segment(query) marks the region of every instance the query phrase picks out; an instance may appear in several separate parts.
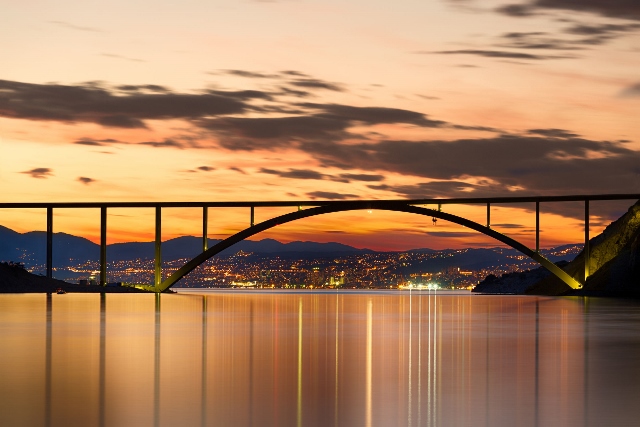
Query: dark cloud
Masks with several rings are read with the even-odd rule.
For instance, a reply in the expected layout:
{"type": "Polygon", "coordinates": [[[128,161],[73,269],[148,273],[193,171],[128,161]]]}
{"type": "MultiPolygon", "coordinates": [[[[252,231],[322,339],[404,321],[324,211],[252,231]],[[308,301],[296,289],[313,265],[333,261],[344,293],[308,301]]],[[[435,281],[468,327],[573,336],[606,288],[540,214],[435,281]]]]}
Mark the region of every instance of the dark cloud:
{"type": "Polygon", "coordinates": [[[201,166],[196,169],[198,170],[206,172],[213,171],[215,170],[215,168],[208,166],[201,166]]]}
{"type": "Polygon", "coordinates": [[[42,168],[35,168],[28,171],[24,171],[20,173],[31,175],[32,178],[45,179],[49,177],[49,176],[53,176],[53,172],[52,169],[48,168],[44,168],[40,167],[42,168]]]}
{"type": "Polygon", "coordinates": [[[79,177],[77,180],[82,183],[86,185],[88,185],[95,182],[97,180],[87,177],[79,177]]]}
{"type": "Polygon", "coordinates": [[[352,194],[345,194],[332,192],[320,191],[316,191],[314,192],[306,193],[306,195],[312,199],[318,199],[316,198],[332,200],[357,199],[359,196],[352,194]]]}
{"type": "MultiPolygon", "coordinates": [[[[199,118],[231,114],[241,114],[254,109],[248,103],[256,99],[267,100],[272,97],[269,93],[257,91],[220,91],[210,90],[202,93],[190,94],[169,92],[153,93],[134,91],[116,93],[118,89],[111,89],[96,83],[88,83],[74,86],[54,84],[34,84],[0,80],[0,117],[66,122],[71,123],[88,122],[100,124],[106,127],[137,128],[145,128],[145,120],[180,119],[194,120],[199,118]]],[[[137,87],[151,90],[150,85],[137,87]]]]}
{"type": "Polygon", "coordinates": [[[281,74],[290,76],[303,77],[309,77],[308,75],[302,72],[293,70],[284,70],[286,71],[281,71],[281,74]]]}
{"type": "Polygon", "coordinates": [[[584,12],[596,14],[603,16],[633,20],[640,20],[640,3],[636,0],[533,0],[528,2],[511,4],[499,7],[497,11],[508,16],[523,17],[534,15],[546,10],[562,10],[576,12],[584,12]]]}
{"type": "Polygon", "coordinates": [[[544,136],[550,138],[575,138],[581,136],[577,134],[567,131],[567,130],[551,128],[552,129],[531,129],[527,131],[528,134],[544,136]]]}
{"type": "Polygon", "coordinates": [[[280,87],[279,90],[281,91],[282,95],[285,95],[297,97],[304,98],[312,96],[311,92],[305,91],[297,90],[285,87],[280,87]]]}
{"type": "Polygon", "coordinates": [[[508,16],[517,17],[526,17],[531,16],[536,14],[535,10],[532,6],[524,4],[510,4],[501,6],[496,9],[500,13],[508,16]]]}
{"type": "Polygon", "coordinates": [[[436,181],[407,185],[397,185],[393,186],[384,184],[380,185],[370,185],[369,188],[377,190],[391,191],[405,198],[414,199],[444,197],[452,197],[451,194],[456,194],[456,197],[463,197],[462,194],[477,191],[485,192],[485,189],[481,186],[477,186],[464,182],[452,180],[454,181],[436,181]]]}
{"type": "Polygon", "coordinates": [[[138,143],[141,145],[145,145],[150,146],[156,148],[181,148],[179,149],[185,148],[183,144],[173,139],[168,138],[163,141],[150,141],[142,142],[138,143]]]}
{"type": "Polygon", "coordinates": [[[314,89],[323,89],[341,92],[345,90],[342,87],[336,84],[316,79],[308,78],[303,79],[298,79],[289,81],[288,84],[299,87],[314,89]]]}
{"type": "Polygon", "coordinates": [[[492,227],[496,227],[510,229],[523,229],[527,227],[521,224],[505,223],[499,223],[497,224],[491,224],[492,227]]]}
{"type": "Polygon", "coordinates": [[[585,36],[609,36],[622,33],[632,32],[640,29],[640,24],[630,23],[632,24],[605,24],[595,25],[577,24],[564,30],[566,33],[571,34],[585,36]]]}
{"type": "Polygon", "coordinates": [[[306,169],[291,169],[288,171],[279,171],[271,169],[265,168],[261,168],[260,171],[262,173],[276,175],[280,177],[286,178],[299,179],[308,179],[319,180],[323,179],[327,176],[314,170],[306,169]]]}
{"type": "Polygon", "coordinates": [[[518,52],[512,52],[496,50],[466,49],[460,50],[437,51],[433,53],[455,55],[460,54],[473,55],[485,57],[496,58],[520,59],[529,60],[537,60],[560,59],[568,58],[565,56],[558,56],[540,55],[518,52]]]}
{"type": "Polygon", "coordinates": [[[624,89],[620,94],[621,96],[626,97],[640,97],[640,82],[639,82],[624,89]]]}
{"type": "Polygon", "coordinates": [[[356,107],[334,104],[316,104],[306,103],[299,106],[316,111],[307,115],[283,117],[260,117],[256,118],[238,117],[224,117],[200,121],[199,125],[220,135],[221,145],[229,149],[248,150],[294,146],[305,141],[339,141],[352,136],[347,129],[359,124],[369,125],[384,124],[410,124],[425,127],[442,127],[446,125],[445,121],[432,120],[423,114],[407,110],[377,107],[356,107]]]}
{"type": "Polygon", "coordinates": [[[447,122],[436,120],[431,120],[424,114],[413,111],[401,109],[381,107],[359,107],[337,104],[320,104],[306,103],[300,105],[309,108],[317,109],[321,111],[320,116],[336,120],[341,120],[349,122],[358,122],[370,125],[383,124],[411,124],[426,127],[443,127],[447,122]]]}
{"type": "Polygon", "coordinates": [[[227,169],[232,170],[240,173],[245,175],[248,173],[240,168],[236,167],[231,167],[227,169]]]}
{"type": "Polygon", "coordinates": [[[346,174],[340,174],[339,177],[346,180],[351,181],[375,182],[383,181],[386,178],[382,175],[362,174],[344,173],[346,174]]]}
{"type": "Polygon", "coordinates": [[[167,88],[159,85],[148,84],[146,85],[121,85],[116,87],[116,89],[127,92],[142,92],[163,93],[168,93],[171,91],[167,88]]]}
{"type": "Polygon", "coordinates": [[[120,143],[120,141],[113,139],[109,138],[105,139],[96,139],[86,138],[82,138],[80,139],[75,141],[74,144],[92,146],[103,146],[108,145],[114,143],[120,143]]]}
{"type": "Polygon", "coordinates": [[[502,41],[497,45],[500,47],[507,48],[541,50],[574,50],[581,49],[581,46],[576,46],[575,42],[565,40],[549,36],[546,32],[511,32],[510,33],[506,33],[501,36],[502,41]]]}
{"type": "Polygon", "coordinates": [[[581,12],[588,12],[610,17],[629,19],[640,20],[640,3],[636,0],[535,0],[530,6],[542,9],[557,9],[581,12]]]}
{"type": "Polygon", "coordinates": [[[447,141],[382,141],[377,143],[345,145],[331,144],[306,144],[302,147],[324,165],[346,169],[386,171],[430,179],[435,181],[420,184],[390,187],[386,185],[371,186],[372,189],[392,191],[404,197],[417,198],[446,197],[473,197],[526,194],[590,194],[620,192],[640,193],[640,152],[632,150],[619,143],[572,138],[551,138],[502,135],[494,138],[447,141]]]}
{"type": "Polygon", "coordinates": [[[270,79],[278,76],[273,74],[268,74],[255,72],[243,70],[223,70],[224,73],[237,76],[246,78],[263,79],[270,79]]]}

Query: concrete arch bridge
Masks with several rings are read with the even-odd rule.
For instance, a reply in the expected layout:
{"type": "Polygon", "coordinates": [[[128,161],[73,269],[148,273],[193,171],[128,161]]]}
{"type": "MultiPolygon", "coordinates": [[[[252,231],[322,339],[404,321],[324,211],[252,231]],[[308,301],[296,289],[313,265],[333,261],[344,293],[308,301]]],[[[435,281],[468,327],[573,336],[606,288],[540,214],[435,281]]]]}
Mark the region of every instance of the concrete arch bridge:
{"type": "Polygon", "coordinates": [[[539,250],[540,217],[540,203],[572,202],[584,202],[585,257],[589,258],[589,201],[635,200],[640,199],[640,194],[610,194],[604,195],[547,196],[521,197],[467,198],[436,199],[310,201],[257,202],[92,202],[66,203],[0,203],[0,209],[44,208],[47,212],[47,276],[52,278],[52,260],[53,210],[63,208],[99,208],[101,213],[100,276],[100,283],[106,286],[106,262],[107,208],[155,208],[155,278],[153,288],[156,292],[163,292],[178,282],[181,278],[212,257],[233,245],[254,235],[282,224],[314,216],[340,212],[360,210],[378,210],[410,213],[449,221],[479,232],[491,237],[519,251],[537,262],[573,289],[579,289],[589,275],[589,263],[585,262],[585,272],[581,282],[572,277],[542,255],[539,250]],[[161,227],[162,209],[175,207],[192,208],[202,208],[203,240],[203,251],[164,280],[162,280],[161,259],[161,227]],[[535,203],[536,227],[536,248],[532,249],[514,239],[491,228],[491,204],[514,204],[535,203]],[[207,247],[208,209],[218,207],[250,207],[250,225],[245,229],[225,239],[211,247],[207,247]],[[444,212],[442,206],[451,204],[486,204],[487,220],[485,225],[465,218],[444,212]],[[287,207],[298,208],[295,211],[254,224],[255,207],[287,207]],[[424,205],[438,205],[438,209],[425,208],[424,205]]]}

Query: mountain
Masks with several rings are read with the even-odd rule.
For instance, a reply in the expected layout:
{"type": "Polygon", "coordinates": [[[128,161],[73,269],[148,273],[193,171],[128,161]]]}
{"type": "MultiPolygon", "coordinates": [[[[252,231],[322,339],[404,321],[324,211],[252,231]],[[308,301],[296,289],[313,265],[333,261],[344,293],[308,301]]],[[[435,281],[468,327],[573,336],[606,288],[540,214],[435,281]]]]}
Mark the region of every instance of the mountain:
{"type": "MultiPolygon", "coordinates": [[[[288,243],[282,243],[272,239],[264,239],[257,241],[244,240],[220,253],[220,256],[229,256],[241,251],[262,254],[282,255],[293,254],[302,258],[323,255],[339,255],[373,253],[371,249],[359,249],[336,242],[323,243],[295,241],[288,243]]],[[[20,233],[0,225],[0,261],[24,262],[26,266],[43,265],[46,261],[46,232],[38,231],[20,233]]],[[[62,233],[54,233],[52,238],[53,250],[53,262],[56,267],[66,267],[88,261],[97,261],[99,258],[100,246],[84,238],[62,233]]],[[[107,254],[109,262],[138,259],[153,259],[155,252],[155,242],[135,242],[111,244],[107,246],[107,254]]],[[[192,258],[202,251],[202,237],[184,236],[162,242],[162,257],[165,262],[182,258],[192,258]]],[[[210,248],[222,240],[216,239],[209,239],[208,244],[210,248]]]]}

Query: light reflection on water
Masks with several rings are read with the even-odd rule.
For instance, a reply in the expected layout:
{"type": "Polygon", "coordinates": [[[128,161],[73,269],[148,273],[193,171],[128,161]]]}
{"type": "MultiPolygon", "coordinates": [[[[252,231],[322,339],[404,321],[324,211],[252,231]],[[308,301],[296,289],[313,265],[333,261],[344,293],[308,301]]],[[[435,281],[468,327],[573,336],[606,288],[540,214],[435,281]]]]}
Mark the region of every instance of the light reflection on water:
{"type": "Polygon", "coordinates": [[[283,292],[204,291],[170,295],[124,294],[0,295],[0,426],[473,426],[636,426],[640,411],[640,303],[601,299],[489,296],[427,291],[325,292],[283,292]]]}

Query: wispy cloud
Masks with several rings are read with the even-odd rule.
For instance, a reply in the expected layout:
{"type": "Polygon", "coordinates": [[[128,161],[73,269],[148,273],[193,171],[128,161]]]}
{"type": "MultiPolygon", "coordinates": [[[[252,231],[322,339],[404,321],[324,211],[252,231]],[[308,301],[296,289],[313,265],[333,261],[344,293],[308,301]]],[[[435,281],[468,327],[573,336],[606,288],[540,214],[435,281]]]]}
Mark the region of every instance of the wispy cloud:
{"type": "Polygon", "coordinates": [[[70,23],[63,21],[48,21],[48,23],[57,25],[65,28],[79,31],[90,32],[105,32],[102,30],[97,28],[91,27],[81,26],[70,23]]]}

